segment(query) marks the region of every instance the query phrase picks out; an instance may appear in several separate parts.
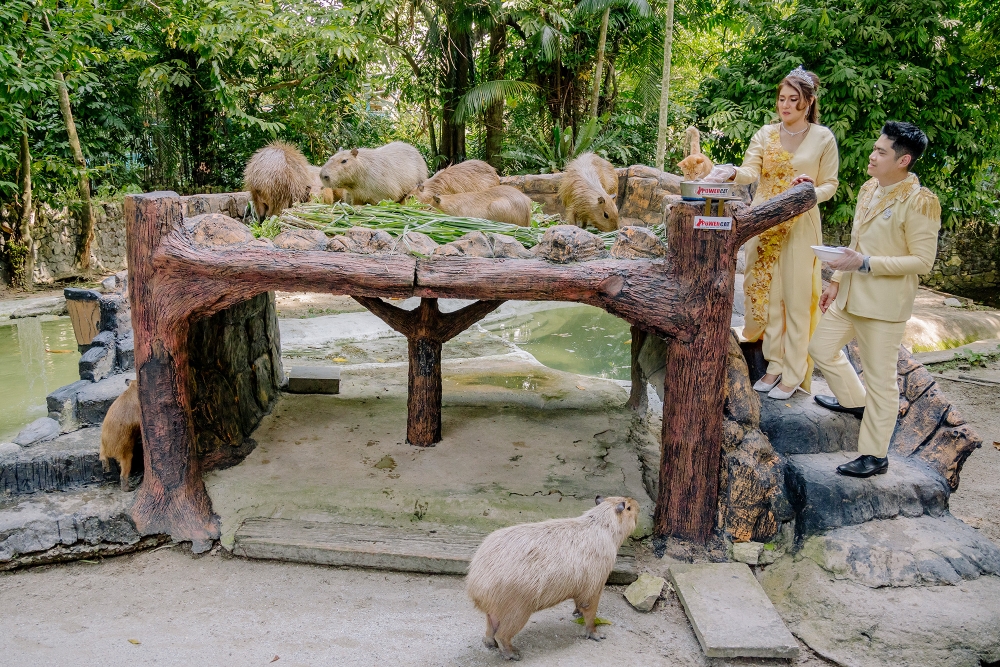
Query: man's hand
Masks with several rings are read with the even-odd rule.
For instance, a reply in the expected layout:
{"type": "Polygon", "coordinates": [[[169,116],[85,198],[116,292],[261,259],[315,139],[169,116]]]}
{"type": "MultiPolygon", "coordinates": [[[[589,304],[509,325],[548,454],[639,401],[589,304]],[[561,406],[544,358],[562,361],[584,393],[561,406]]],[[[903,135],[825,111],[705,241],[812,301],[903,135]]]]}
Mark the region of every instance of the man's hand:
{"type": "Polygon", "coordinates": [[[839,292],[839,282],[831,282],[821,295],[819,301],[819,308],[824,314],[834,302],[839,292]]]}
{"type": "Polygon", "coordinates": [[[837,271],[855,271],[863,266],[864,255],[849,248],[843,248],[843,256],[835,260],[826,262],[829,267],[837,271]]]}
{"type": "Polygon", "coordinates": [[[814,179],[807,175],[803,174],[798,176],[789,184],[793,187],[799,184],[804,183],[809,183],[814,185],[815,183],[814,179]]]}

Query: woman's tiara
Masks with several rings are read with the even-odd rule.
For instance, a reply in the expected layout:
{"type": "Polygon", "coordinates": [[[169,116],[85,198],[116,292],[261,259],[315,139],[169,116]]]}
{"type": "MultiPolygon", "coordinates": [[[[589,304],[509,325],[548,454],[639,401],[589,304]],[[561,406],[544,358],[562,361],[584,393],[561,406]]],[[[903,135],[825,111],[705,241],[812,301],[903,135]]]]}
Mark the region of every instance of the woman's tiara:
{"type": "Polygon", "coordinates": [[[786,78],[799,80],[812,88],[816,87],[815,82],[801,65],[790,71],[786,78]]]}

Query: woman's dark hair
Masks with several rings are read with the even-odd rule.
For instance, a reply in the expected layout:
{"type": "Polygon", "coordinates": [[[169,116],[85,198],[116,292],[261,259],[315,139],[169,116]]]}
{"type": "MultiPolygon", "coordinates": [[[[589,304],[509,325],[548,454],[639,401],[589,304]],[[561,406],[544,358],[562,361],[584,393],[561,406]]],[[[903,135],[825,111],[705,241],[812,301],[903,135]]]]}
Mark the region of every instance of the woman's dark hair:
{"type": "Polygon", "coordinates": [[[891,140],[893,150],[897,160],[906,153],[912,157],[907,167],[907,171],[911,169],[914,162],[921,157],[928,144],[928,138],[918,127],[911,123],[894,121],[888,121],[882,128],[881,133],[891,140]]]}
{"type": "Polygon", "coordinates": [[[788,86],[794,89],[799,93],[800,99],[797,108],[802,110],[807,103],[810,107],[806,114],[806,120],[810,123],[819,123],[819,108],[817,95],[820,85],[819,77],[814,73],[810,71],[806,73],[812,84],[806,82],[805,77],[789,75],[782,79],[777,88],[776,98],[780,93],[782,87],[788,86]]]}

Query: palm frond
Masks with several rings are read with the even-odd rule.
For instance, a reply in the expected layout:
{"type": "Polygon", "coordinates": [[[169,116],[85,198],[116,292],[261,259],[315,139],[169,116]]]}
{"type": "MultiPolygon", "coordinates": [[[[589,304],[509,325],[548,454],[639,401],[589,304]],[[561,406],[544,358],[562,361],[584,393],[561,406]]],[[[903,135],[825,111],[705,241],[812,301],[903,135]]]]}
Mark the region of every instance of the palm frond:
{"type": "Polygon", "coordinates": [[[454,114],[455,121],[461,123],[469,117],[481,112],[495,103],[518,96],[534,94],[540,90],[538,85],[527,82],[512,80],[493,80],[481,84],[469,90],[460,100],[454,114]]]}
{"type": "Polygon", "coordinates": [[[642,16],[650,16],[652,12],[647,0],[582,0],[576,6],[574,11],[578,14],[600,14],[610,7],[618,6],[637,11],[642,16]]]}

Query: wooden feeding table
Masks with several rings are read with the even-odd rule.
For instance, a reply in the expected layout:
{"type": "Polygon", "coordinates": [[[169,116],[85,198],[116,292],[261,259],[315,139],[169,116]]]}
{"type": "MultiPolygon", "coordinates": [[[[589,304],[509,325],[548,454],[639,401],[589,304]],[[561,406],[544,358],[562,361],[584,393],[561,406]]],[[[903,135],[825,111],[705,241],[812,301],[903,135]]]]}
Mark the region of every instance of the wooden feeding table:
{"type": "Polygon", "coordinates": [[[203,483],[195,446],[189,383],[188,334],[191,323],[269,290],[298,290],[350,295],[409,338],[408,441],[425,447],[441,439],[441,345],[507,300],[570,301],[595,305],[667,341],[661,461],[654,524],[656,534],[706,541],[715,521],[724,394],[723,379],[737,250],[747,239],[816,205],[814,187],[805,183],[755,208],[727,202],[723,214],[733,218],[730,229],[695,229],[694,221],[702,206],[686,202],[672,205],[667,220],[668,248],[642,227],[623,228],[609,253],[599,238],[573,226],[550,227],[530,258],[491,258],[441,254],[423,258],[394,253],[371,255],[326,250],[321,239],[310,249],[293,249],[253,238],[245,227],[218,214],[184,222],[179,196],[169,191],[126,197],[125,207],[135,355],[142,415],[145,475],[130,511],[140,534],[168,533],[176,540],[206,541],[219,538],[219,525],[203,483]],[[474,299],[479,301],[449,314],[438,311],[438,298],[474,299]],[[407,312],[381,299],[421,297],[420,307],[407,312]]]}

